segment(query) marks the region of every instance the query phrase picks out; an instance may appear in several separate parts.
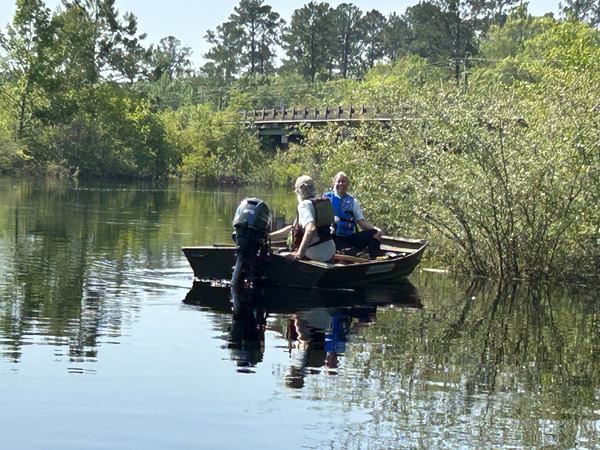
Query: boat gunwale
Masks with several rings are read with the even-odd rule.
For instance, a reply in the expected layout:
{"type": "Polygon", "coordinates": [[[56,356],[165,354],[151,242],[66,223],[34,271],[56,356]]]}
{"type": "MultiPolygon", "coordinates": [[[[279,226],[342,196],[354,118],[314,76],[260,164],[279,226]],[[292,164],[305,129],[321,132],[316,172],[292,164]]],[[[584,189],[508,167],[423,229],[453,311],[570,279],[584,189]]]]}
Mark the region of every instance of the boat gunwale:
{"type": "MultiPolygon", "coordinates": [[[[381,240],[386,242],[382,245],[389,248],[388,252],[398,251],[406,254],[386,258],[388,259],[374,260],[366,259],[363,261],[352,261],[345,264],[340,264],[301,259],[287,262],[294,262],[303,265],[313,266],[326,270],[333,270],[351,266],[372,265],[387,264],[409,258],[414,257],[415,254],[422,253],[429,244],[429,241],[422,239],[402,238],[398,238],[384,236],[381,240]],[[391,245],[389,242],[407,243],[420,245],[418,248],[412,249],[391,245]]],[[[196,250],[230,249],[235,251],[235,244],[221,243],[216,243],[211,245],[193,246],[183,247],[182,250],[196,250]]],[[[279,248],[285,246],[285,241],[272,242],[272,246],[279,248]]],[[[275,252],[271,252],[270,255],[280,258],[284,258],[286,256],[275,252]]]]}

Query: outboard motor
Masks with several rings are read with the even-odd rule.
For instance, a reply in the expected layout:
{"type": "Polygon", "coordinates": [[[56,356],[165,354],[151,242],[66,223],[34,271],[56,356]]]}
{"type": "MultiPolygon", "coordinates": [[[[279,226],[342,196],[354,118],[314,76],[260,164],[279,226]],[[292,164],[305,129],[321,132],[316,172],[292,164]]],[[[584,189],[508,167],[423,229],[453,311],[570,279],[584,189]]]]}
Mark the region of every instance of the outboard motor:
{"type": "Polygon", "coordinates": [[[255,198],[248,198],[243,200],[237,209],[232,224],[235,228],[234,239],[236,246],[236,260],[231,281],[232,285],[241,285],[245,280],[251,283],[260,275],[260,261],[266,257],[267,251],[267,244],[272,225],[272,218],[270,210],[266,204],[262,200],[255,198]]]}

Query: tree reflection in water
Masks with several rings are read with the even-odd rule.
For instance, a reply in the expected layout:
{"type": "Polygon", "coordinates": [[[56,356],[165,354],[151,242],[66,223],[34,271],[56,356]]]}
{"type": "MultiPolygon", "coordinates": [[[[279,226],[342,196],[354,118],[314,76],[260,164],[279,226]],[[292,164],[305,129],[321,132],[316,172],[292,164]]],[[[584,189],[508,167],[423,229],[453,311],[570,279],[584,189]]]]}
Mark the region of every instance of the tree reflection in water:
{"type": "MultiPolygon", "coordinates": [[[[39,447],[63,425],[84,432],[74,437],[86,439],[91,429],[96,430],[96,447],[112,445],[102,436],[135,436],[127,419],[117,431],[113,417],[123,417],[123,392],[128,392],[132,411],[144,410],[153,394],[158,415],[142,417],[143,430],[154,430],[169,424],[182,437],[201,421],[211,421],[215,440],[231,430],[230,421],[246,422],[254,428],[268,427],[272,420],[296,419],[282,433],[288,434],[302,422],[311,448],[519,447],[597,448],[600,441],[600,304],[597,290],[583,286],[469,284],[443,274],[415,273],[411,279],[418,288],[418,298],[400,291],[328,292],[274,288],[255,292],[260,303],[247,302],[234,314],[230,288],[192,288],[186,301],[200,306],[180,309],[181,292],[189,292],[190,268],[180,250],[183,245],[231,241],[231,217],[245,192],[125,187],[35,186],[19,180],[8,182],[0,180],[0,366],[4,372],[5,430],[20,442],[27,437],[31,447],[39,447]],[[218,338],[239,374],[214,359],[212,339],[218,338]],[[45,425],[47,433],[21,433],[10,423],[45,425]],[[214,409],[197,406],[219,401],[229,421],[219,421],[214,409]],[[23,395],[31,398],[33,407],[19,409],[23,395]],[[157,389],[149,390],[136,380],[154,381],[157,389]],[[77,387],[100,394],[90,401],[77,387]],[[85,416],[78,411],[103,411],[111,414],[85,416]],[[312,445],[314,436],[324,441],[312,445]]],[[[279,212],[287,206],[295,216],[296,199],[268,192],[259,193],[279,212]]],[[[202,428],[202,442],[206,442],[207,430],[202,428]]]]}
{"type": "MultiPolygon", "coordinates": [[[[344,410],[368,411],[369,422],[348,423],[337,443],[352,447],[368,442],[379,449],[399,446],[444,446],[443,442],[479,444],[484,447],[501,447],[507,442],[528,446],[594,447],[598,440],[600,347],[600,311],[597,292],[588,288],[464,283],[448,277],[422,274],[419,281],[419,295],[409,294],[386,299],[381,291],[366,300],[364,292],[321,293],[280,289],[259,293],[238,312],[257,319],[262,333],[229,334],[230,341],[248,347],[248,336],[255,336],[260,344],[253,347],[260,354],[249,360],[249,369],[260,363],[264,349],[264,329],[275,331],[288,342],[289,364],[279,374],[285,386],[295,390],[304,398],[316,399],[344,410]]],[[[228,289],[224,294],[221,310],[233,311],[228,289]]],[[[215,296],[199,295],[199,304],[215,303],[215,296]]]]}
{"type": "MultiPolygon", "coordinates": [[[[360,401],[380,405],[372,410],[373,420],[380,424],[403,424],[402,430],[421,430],[420,442],[441,446],[440,433],[434,431],[430,442],[423,433],[425,429],[442,431],[450,442],[481,440],[483,446],[497,447],[508,441],[530,446],[560,443],[568,447],[596,440],[598,413],[598,380],[600,337],[598,304],[579,300],[568,295],[568,289],[539,286],[482,284],[462,285],[455,280],[423,276],[421,286],[425,306],[419,315],[404,315],[401,320],[392,311],[381,311],[374,327],[364,330],[361,337],[365,346],[386,351],[355,351],[348,354],[346,364],[356,372],[364,374],[360,401]],[[448,296],[453,291],[460,297],[448,296]]],[[[348,385],[337,389],[352,391],[356,387],[348,385]]],[[[598,297],[590,292],[590,299],[598,297]]]]}

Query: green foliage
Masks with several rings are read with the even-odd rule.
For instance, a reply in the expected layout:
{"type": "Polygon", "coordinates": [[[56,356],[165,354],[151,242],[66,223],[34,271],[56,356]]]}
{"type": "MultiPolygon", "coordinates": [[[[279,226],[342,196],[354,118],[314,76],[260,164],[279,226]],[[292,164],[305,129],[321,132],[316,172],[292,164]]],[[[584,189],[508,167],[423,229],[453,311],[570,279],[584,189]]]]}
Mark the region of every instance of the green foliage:
{"type": "Polygon", "coordinates": [[[279,43],[279,31],[284,23],[277,12],[273,11],[271,6],[264,4],[263,0],[241,0],[238,6],[236,6],[228,21],[218,26],[215,31],[209,31],[206,36],[207,40],[213,46],[205,56],[211,61],[203,67],[203,71],[211,76],[217,77],[228,80],[236,75],[247,74],[267,74],[275,72],[273,62],[276,52],[275,46],[279,43]]]}
{"type": "Polygon", "coordinates": [[[187,104],[197,103],[201,101],[207,103],[212,101],[214,105],[218,104],[217,95],[210,98],[203,96],[203,80],[196,77],[179,77],[172,80],[168,74],[163,73],[160,79],[154,81],[146,80],[135,83],[131,88],[143,94],[143,96],[149,98],[153,105],[160,109],[170,108],[175,109],[187,104]]]}
{"type": "Polygon", "coordinates": [[[291,19],[290,27],[284,37],[286,54],[289,59],[284,65],[294,65],[294,70],[309,80],[314,82],[319,75],[330,76],[334,64],[332,54],[336,36],[335,29],[331,23],[334,16],[332,8],[326,3],[310,2],[294,12],[291,19]]]}
{"type": "Polygon", "coordinates": [[[261,170],[261,164],[258,139],[241,123],[236,111],[229,111],[216,112],[203,105],[193,106],[189,105],[176,110],[166,110],[163,114],[168,139],[182,157],[181,170],[182,177],[187,180],[192,180],[196,183],[242,183],[252,181],[256,179],[261,170]]]}
{"type": "Polygon", "coordinates": [[[587,22],[592,26],[598,27],[600,24],[600,8],[597,1],[593,0],[564,0],[559,3],[563,14],[569,20],[587,22]]]}
{"type": "Polygon", "coordinates": [[[147,62],[150,81],[157,81],[164,77],[170,81],[175,79],[190,75],[191,71],[191,64],[190,57],[192,53],[190,47],[184,47],[179,40],[172,36],[161,39],[156,47],[152,46],[148,49],[147,62]]]}
{"type": "Polygon", "coordinates": [[[355,80],[334,80],[322,82],[308,82],[301,76],[294,71],[283,76],[243,76],[236,87],[239,91],[247,93],[253,108],[262,109],[281,108],[282,101],[285,108],[294,107],[309,107],[333,105],[352,101],[354,91],[360,88],[360,83],[355,80]]]}
{"type": "Polygon", "coordinates": [[[0,100],[0,173],[9,173],[18,167],[22,161],[18,152],[17,144],[13,141],[14,132],[11,128],[11,121],[10,117],[7,117],[5,113],[6,109],[2,107],[2,104],[0,100]]]}
{"type": "Polygon", "coordinates": [[[388,28],[388,22],[385,16],[376,10],[371,10],[365,14],[360,23],[361,30],[364,34],[364,39],[362,51],[364,55],[364,61],[362,61],[363,69],[372,69],[377,61],[381,60],[385,54],[386,32],[388,28]]]}
{"type": "Polygon", "coordinates": [[[553,105],[546,115],[537,108],[532,109],[515,93],[500,87],[473,92],[465,99],[449,95],[417,130],[407,136],[422,141],[429,136],[429,142],[413,149],[410,153],[415,163],[411,175],[417,196],[414,200],[417,214],[447,240],[453,243],[459,256],[451,262],[462,265],[470,274],[536,278],[555,272],[554,264],[561,253],[565,240],[576,232],[575,221],[586,212],[580,208],[590,200],[585,193],[591,192],[587,173],[594,149],[577,143],[581,135],[565,143],[564,136],[573,133],[568,124],[551,117],[558,112],[561,118],[570,109],[560,102],[553,105]],[[552,123],[558,133],[547,134],[552,123]]]}
{"type": "Polygon", "coordinates": [[[38,104],[45,101],[44,88],[48,83],[51,71],[48,54],[51,47],[51,37],[54,29],[51,23],[49,11],[40,0],[19,0],[17,4],[17,10],[12,24],[8,26],[6,35],[0,34],[0,48],[6,56],[0,59],[1,78],[0,93],[7,111],[14,119],[17,139],[22,138],[33,125],[33,112],[38,104]]]}
{"type": "Polygon", "coordinates": [[[393,77],[394,70],[411,74],[411,61],[403,61],[391,70],[375,69],[363,85],[362,95],[389,101],[402,99],[409,114],[402,116],[388,129],[366,124],[358,128],[332,128],[315,132],[306,139],[304,152],[296,151],[304,169],[314,167],[313,172],[324,183],[338,170],[348,171],[370,217],[390,234],[427,235],[434,243],[432,250],[438,262],[472,274],[505,278],[526,278],[592,276],[599,262],[600,250],[597,203],[600,186],[600,132],[597,122],[600,86],[597,33],[584,26],[566,23],[556,23],[526,46],[538,47],[547,60],[521,62],[533,77],[529,82],[513,80],[509,84],[487,83],[475,74],[468,90],[459,89],[449,80],[429,78],[393,77]]]}
{"type": "Polygon", "coordinates": [[[581,71],[585,71],[587,76],[598,78],[598,67],[600,63],[598,59],[600,52],[600,33],[583,23],[573,22],[558,22],[531,40],[530,48],[536,48],[541,55],[548,61],[549,65],[561,72],[557,74],[560,78],[562,73],[571,74],[576,74],[581,71]]]}
{"type": "Polygon", "coordinates": [[[54,15],[53,22],[56,32],[52,46],[54,67],[59,73],[60,83],[74,85],[85,85],[102,80],[118,81],[127,80],[132,83],[140,75],[144,53],[141,43],[145,35],[137,36],[137,18],[132,14],[127,14],[120,18],[119,12],[115,7],[115,0],[83,0],[71,3],[64,1],[64,8],[54,15]]]}
{"type": "Polygon", "coordinates": [[[362,11],[354,5],[347,3],[342,3],[332,12],[333,16],[333,22],[337,31],[333,53],[338,66],[337,68],[342,78],[346,78],[351,75],[357,76],[361,74],[360,60],[359,56],[361,53],[364,35],[366,30],[362,30],[362,11]]]}
{"type": "Polygon", "coordinates": [[[365,76],[365,82],[361,84],[359,91],[359,97],[362,103],[376,106],[382,110],[388,112],[397,117],[401,117],[408,113],[414,115],[418,113],[413,106],[409,105],[409,99],[417,104],[428,100],[430,96],[434,98],[437,93],[440,82],[445,83],[452,79],[452,74],[447,70],[431,64],[425,59],[415,55],[410,55],[398,60],[392,65],[378,65],[365,76]]]}
{"type": "Polygon", "coordinates": [[[540,54],[531,47],[531,41],[554,24],[555,20],[550,17],[536,18],[516,12],[516,13],[508,17],[506,23],[502,26],[495,25],[491,27],[485,38],[481,41],[480,55],[486,58],[497,59],[520,56],[535,59],[540,58],[540,54]]]}
{"type": "Polygon", "coordinates": [[[151,46],[148,51],[149,79],[153,81],[160,80],[164,75],[170,81],[190,74],[192,64],[189,59],[192,52],[189,47],[183,47],[178,39],[172,36],[161,39],[156,47],[151,46]]]}
{"type": "Polygon", "coordinates": [[[263,74],[272,73],[274,68],[273,61],[276,52],[275,45],[279,43],[278,32],[283,23],[278,13],[272,10],[271,6],[264,4],[264,0],[241,0],[238,6],[234,8],[235,13],[230,15],[230,19],[241,32],[239,46],[242,54],[241,61],[242,66],[246,68],[246,73],[254,74],[258,73],[263,74]]]}
{"type": "Polygon", "coordinates": [[[40,166],[57,164],[83,176],[118,177],[166,177],[172,172],[176,157],[172,149],[165,140],[162,122],[150,109],[149,103],[144,101],[135,93],[111,84],[104,84],[73,92],[66,92],[61,99],[66,105],[62,110],[63,115],[59,117],[52,117],[52,125],[41,128],[25,140],[27,146],[26,155],[32,159],[32,163],[40,166]]]}
{"type": "Polygon", "coordinates": [[[507,278],[534,278],[595,273],[600,259],[600,215],[596,207],[600,190],[598,106],[600,102],[600,33],[585,23],[531,17],[524,6],[515,7],[515,2],[423,2],[408,9],[404,15],[384,17],[374,11],[365,15],[350,4],[333,9],[326,3],[312,2],[295,11],[285,37],[286,58],[278,76],[273,74],[274,29],[281,25],[277,14],[259,0],[243,0],[226,23],[207,35],[212,47],[202,75],[192,76],[188,51],[173,37],[165,38],[157,48],[142,49],[134,15],[120,18],[112,0],[91,0],[65,5],[53,15],[37,0],[19,0],[16,18],[0,39],[2,50],[0,84],[0,169],[6,171],[20,166],[32,171],[58,167],[74,174],[108,177],[161,177],[175,174],[198,183],[247,183],[288,184],[301,173],[310,173],[325,191],[337,171],[346,170],[369,218],[388,233],[428,237],[433,242],[429,254],[436,262],[474,274],[507,278]],[[303,141],[271,153],[262,152],[258,137],[239,120],[237,109],[281,107],[369,105],[392,118],[385,126],[368,120],[354,126],[333,124],[302,129],[303,141]],[[151,76],[141,82],[142,68],[151,76]]]}

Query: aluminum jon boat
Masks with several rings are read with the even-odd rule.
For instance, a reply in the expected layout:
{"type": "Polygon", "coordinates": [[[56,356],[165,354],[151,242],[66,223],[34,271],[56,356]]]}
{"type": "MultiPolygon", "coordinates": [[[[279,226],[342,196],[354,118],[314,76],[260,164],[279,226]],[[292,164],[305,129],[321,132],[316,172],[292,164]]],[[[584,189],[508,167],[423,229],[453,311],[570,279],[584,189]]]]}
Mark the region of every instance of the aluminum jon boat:
{"type": "MultiPolygon", "coordinates": [[[[383,283],[395,283],[405,281],[419,263],[428,244],[426,240],[404,238],[384,237],[381,242],[380,256],[375,259],[368,259],[340,254],[335,255],[333,262],[319,262],[307,260],[290,260],[285,258],[286,247],[284,242],[272,243],[268,253],[262,262],[259,282],[272,285],[325,288],[352,288],[383,283]]],[[[232,268],[236,262],[236,245],[216,244],[211,246],[186,247],[182,249],[194,272],[194,276],[197,281],[229,281],[232,276],[232,268]]]]}

